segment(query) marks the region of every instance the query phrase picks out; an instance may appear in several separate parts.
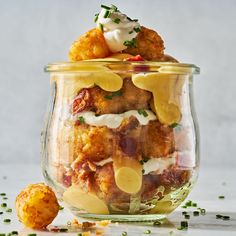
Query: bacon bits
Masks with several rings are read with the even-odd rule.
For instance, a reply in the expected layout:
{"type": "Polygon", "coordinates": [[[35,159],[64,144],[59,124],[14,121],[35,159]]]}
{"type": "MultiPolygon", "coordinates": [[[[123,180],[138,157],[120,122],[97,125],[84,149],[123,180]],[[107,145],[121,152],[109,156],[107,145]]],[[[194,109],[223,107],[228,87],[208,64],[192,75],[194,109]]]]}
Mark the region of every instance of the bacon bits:
{"type": "Polygon", "coordinates": [[[88,89],[82,89],[79,93],[75,98],[72,105],[72,114],[74,115],[85,110],[92,105],[92,103],[89,91],[88,89]]]}

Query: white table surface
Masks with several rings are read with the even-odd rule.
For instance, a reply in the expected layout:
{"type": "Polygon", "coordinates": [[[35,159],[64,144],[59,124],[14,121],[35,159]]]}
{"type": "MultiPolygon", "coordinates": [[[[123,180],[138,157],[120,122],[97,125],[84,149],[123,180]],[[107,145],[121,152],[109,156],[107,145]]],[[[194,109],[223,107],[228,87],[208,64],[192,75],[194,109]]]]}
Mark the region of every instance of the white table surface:
{"type": "MultiPolygon", "coordinates": [[[[132,236],[145,235],[144,230],[151,229],[151,235],[173,235],[210,236],[212,235],[217,236],[221,235],[225,236],[232,235],[236,236],[236,173],[234,168],[230,169],[219,167],[211,168],[211,169],[202,167],[198,181],[195,187],[186,200],[190,199],[198,203],[198,207],[205,208],[207,212],[205,216],[191,216],[188,230],[184,231],[177,230],[181,220],[184,220],[181,212],[186,209],[179,208],[173,213],[169,215],[166,223],[160,226],[153,226],[149,224],[130,223],[126,224],[121,223],[117,224],[113,223],[104,228],[104,235],[121,235],[123,231],[127,231],[127,236],[132,236]],[[216,219],[216,214],[229,215],[231,219],[227,221],[216,219]],[[224,195],[226,199],[218,199],[219,195],[224,195]]],[[[30,233],[37,233],[37,235],[41,235],[48,236],[56,233],[48,232],[36,231],[24,227],[17,219],[14,207],[14,201],[16,196],[27,184],[41,182],[43,181],[40,166],[32,165],[13,165],[0,165],[0,192],[4,192],[7,194],[8,200],[5,201],[9,207],[13,208],[13,212],[0,215],[0,233],[8,233],[14,230],[18,231],[19,235],[27,235],[30,233]],[[11,218],[11,223],[9,224],[3,223],[4,218],[11,218]]],[[[75,218],[68,210],[64,209],[58,215],[52,224],[53,225],[66,225],[67,221],[71,221],[75,218]]],[[[60,233],[60,235],[76,235],[80,232],[74,232],[72,233],[60,233]]],[[[0,196],[0,203],[4,202],[0,196]]],[[[5,211],[4,209],[0,207],[0,211],[5,211]]],[[[84,219],[79,219],[77,220],[81,221],[84,219]]],[[[96,235],[92,233],[91,235],[96,235]]]]}

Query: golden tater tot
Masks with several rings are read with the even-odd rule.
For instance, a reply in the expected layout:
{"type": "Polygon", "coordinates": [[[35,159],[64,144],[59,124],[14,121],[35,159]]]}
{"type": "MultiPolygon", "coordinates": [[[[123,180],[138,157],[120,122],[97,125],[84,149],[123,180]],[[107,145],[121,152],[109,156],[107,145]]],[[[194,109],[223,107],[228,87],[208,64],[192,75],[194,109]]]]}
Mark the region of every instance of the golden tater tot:
{"type": "Polygon", "coordinates": [[[84,34],[75,41],[72,45],[69,52],[69,60],[72,61],[88,60],[89,59],[104,58],[110,55],[111,53],[106,42],[102,32],[101,30],[94,28],[84,34]]]}
{"type": "Polygon", "coordinates": [[[136,47],[129,47],[122,52],[128,53],[134,55],[138,55],[138,54],[146,60],[158,60],[163,57],[164,51],[164,43],[162,39],[158,34],[158,33],[153,30],[146,28],[142,26],[141,29],[136,38],[136,47]]]}
{"type": "Polygon", "coordinates": [[[42,229],[49,225],[54,219],[57,215],[59,210],[59,205],[56,197],[54,193],[51,188],[42,183],[34,184],[29,185],[17,196],[15,204],[17,213],[19,219],[25,226],[36,229],[42,229]]]}

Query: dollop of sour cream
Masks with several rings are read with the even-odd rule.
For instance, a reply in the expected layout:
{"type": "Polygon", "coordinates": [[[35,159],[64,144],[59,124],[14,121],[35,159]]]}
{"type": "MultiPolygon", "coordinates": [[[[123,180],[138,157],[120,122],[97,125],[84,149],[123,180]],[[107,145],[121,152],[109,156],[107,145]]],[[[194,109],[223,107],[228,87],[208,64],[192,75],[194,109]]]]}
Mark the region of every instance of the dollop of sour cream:
{"type": "Polygon", "coordinates": [[[145,112],[145,116],[138,111],[136,110],[131,110],[124,113],[118,114],[107,114],[96,116],[95,112],[89,111],[82,112],[78,113],[78,117],[83,117],[86,124],[92,125],[95,126],[106,126],[110,128],[117,128],[121,125],[122,121],[126,118],[128,118],[131,116],[135,116],[138,120],[141,125],[146,125],[148,124],[150,120],[155,120],[157,119],[155,114],[152,111],[148,110],[144,110],[145,112]]]}
{"type": "Polygon", "coordinates": [[[153,158],[153,157],[149,159],[146,163],[143,164],[144,175],[146,175],[150,173],[151,172],[155,172],[155,174],[162,174],[164,170],[168,169],[171,166],[176,164],[176,153],[173,153],[173,155],[169,157],[153,158]]]}
{"type": "Polygon", "coordinates": [[[132,43],[134,39],[137,35],[140,30],[140,24],[136,21],[138,20],[132,20],[126,15],[117,10],[114,6],[110,8],[105,6],[106,8],[103,7],[98,15],[96,22],[97,22],[97,26],[98,28],[102,28],[105,39],[108,46],[111,52],[115,53],[123,50],[127,48],[127,44],[132,43]]]}

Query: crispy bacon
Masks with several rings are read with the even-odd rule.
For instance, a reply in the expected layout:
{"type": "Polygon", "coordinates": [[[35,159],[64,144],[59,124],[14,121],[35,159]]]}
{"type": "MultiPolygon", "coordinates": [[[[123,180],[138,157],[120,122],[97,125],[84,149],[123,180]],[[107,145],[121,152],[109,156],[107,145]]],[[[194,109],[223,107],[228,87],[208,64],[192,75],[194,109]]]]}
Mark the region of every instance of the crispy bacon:
{"type": "Polygon", "coordinates": [[[87,109],[92,106],[92,100],[88,89],[82,89],[75,98],[72,105],[72,114],[74,115],[87,109]]]}

